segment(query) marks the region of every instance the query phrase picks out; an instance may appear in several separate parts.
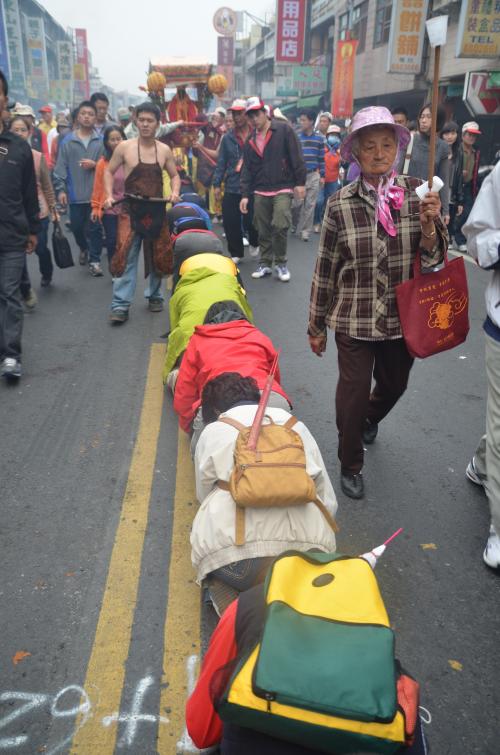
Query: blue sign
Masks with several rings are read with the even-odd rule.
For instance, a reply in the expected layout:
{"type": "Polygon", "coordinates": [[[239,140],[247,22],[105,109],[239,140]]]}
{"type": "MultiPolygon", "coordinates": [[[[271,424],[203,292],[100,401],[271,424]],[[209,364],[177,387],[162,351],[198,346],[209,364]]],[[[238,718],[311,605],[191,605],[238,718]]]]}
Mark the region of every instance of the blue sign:
{"type": "Polygon", "coordinates": [[[7,37],[2,0],[0,0],[0,67],[8,81],[10,78],[10,74],[9,57],[7,43],[7,37]]]}

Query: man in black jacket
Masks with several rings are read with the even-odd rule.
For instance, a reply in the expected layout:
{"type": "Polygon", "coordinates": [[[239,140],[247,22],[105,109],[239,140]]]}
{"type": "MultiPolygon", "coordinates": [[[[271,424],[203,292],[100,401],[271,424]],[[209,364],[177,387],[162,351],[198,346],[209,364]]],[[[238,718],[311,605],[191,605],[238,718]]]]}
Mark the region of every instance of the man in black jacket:
{"type": "Polygon", "coordinates": [[[21,341],[23,318],[23,312],[20,294],[20,287],[26,252],[32,253],[37,243],[37,234],[40,229],[39,218],[39,207],[33,158],[29,144],[5,128],[1,117],[7,105],[8,85],[4,75],[0,70],[0,374],[10,380],[17,380],[21,375],[21,341]]]}
{"type": "Polygon", "coordinates": [[[293,194],[297,200],[303,200],[305,196],[306,169],[301,148],[295,133],[287,122],[276,120],[269,120],[264,104],[257,96],[248,99],[246,111],[254,130],[243,149],[243,166],[241,176],[241,198],[240,209],[243,214],[247,214],[250,195],[255,194],[254,221],[259,236],[260,264],[256,271],[252,274],[252,278],[262,278],[272,274],[273,256],[275,265],[275,271],[281,281],[285,282],[290,280],[290,273],[287,266],[287,233],[291,223],[291,206],[293,194]]]}

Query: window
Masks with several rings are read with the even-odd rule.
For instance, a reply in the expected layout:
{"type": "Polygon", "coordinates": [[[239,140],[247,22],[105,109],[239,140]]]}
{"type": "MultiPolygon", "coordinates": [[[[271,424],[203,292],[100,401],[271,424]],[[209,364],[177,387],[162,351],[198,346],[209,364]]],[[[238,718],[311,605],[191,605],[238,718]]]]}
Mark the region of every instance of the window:
{"type": "Polygon", "coordinates": [[[351,38],[358,40],[357,55],[365,51],[368,9],[368,0],[366,0],[353,9],[352,13],[351,34],[351,38]]]}
{"type": "Polygon", "coordinates": [[[346,33],[348,28],[349,22],[349,13],[345,13],[339,17],[339,40],[344,41],[346,38],[346,33]]]}
{"type": "Polygon", "coordinates": [[[389,39],[392,9],[392,0],[377,0],[376,6],[375,25],[373,47],[381,46],[387,43],[389,39]]]}

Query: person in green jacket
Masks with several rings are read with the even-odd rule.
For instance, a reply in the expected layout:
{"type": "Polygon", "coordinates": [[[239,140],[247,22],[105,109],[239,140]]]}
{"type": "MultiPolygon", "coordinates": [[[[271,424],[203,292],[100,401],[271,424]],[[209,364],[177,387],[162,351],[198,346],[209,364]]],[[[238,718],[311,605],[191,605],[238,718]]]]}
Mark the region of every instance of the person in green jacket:
{"type": "Polygon", "coordinates": [[[170,330],[165,363],[163,373],[163,380],[166,384],[169,374],[180,361],[196,325],[201,325],[210,306],[216,302],[229,300],[234,301],[240,306],[249,321],[253,323],[253,314],[246,297],[245,293],[235,275],[217,272],[205,267],[199,267],[183,275],[176,287],[169,304],[170,321],[170,330]]]}

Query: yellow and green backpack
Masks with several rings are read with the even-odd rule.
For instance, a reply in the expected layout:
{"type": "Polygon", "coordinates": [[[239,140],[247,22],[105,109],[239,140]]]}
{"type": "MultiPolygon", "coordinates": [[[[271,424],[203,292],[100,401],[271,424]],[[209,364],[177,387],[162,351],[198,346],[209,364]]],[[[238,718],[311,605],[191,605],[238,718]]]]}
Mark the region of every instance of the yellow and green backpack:
{"type": "Polygon", "coordinates": [[[279,556],[270,569],[265,586],[266,615],[260,641],[238,663],[218,705],[218,712],[222,720],[323,752],[336,754],[364,752],[393,753],[410,741],[415,726],[418,701],[418,685],[409,676],[402,691],[398,665],[394,653],[395,639],[373,570],[363,558],[320,553],[300,553],[292,551],[279,556]],[[401,704],[401,691],[408,704],[401,704]]]}

